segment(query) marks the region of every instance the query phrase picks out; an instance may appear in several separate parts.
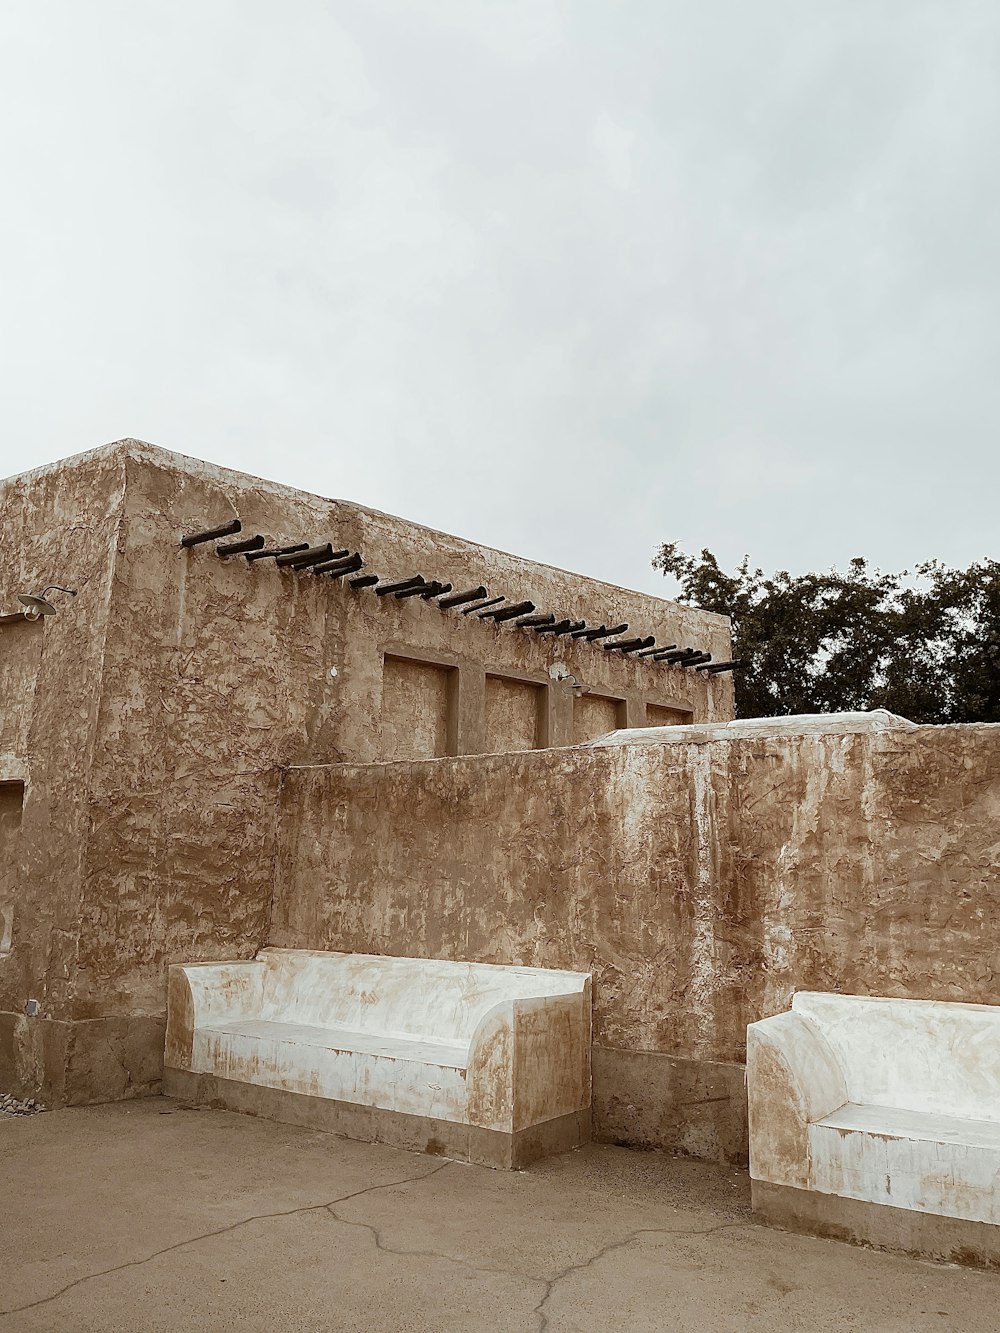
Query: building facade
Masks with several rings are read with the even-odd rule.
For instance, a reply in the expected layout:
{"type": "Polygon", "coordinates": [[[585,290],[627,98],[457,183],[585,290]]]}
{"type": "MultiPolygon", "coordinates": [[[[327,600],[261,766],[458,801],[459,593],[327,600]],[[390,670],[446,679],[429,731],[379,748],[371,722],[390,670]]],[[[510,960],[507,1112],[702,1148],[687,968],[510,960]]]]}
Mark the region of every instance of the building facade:
{"type": "Polygon", "coordinates": [[[397,764],[567,747],[620,728],[728,720],[733,714],[732,677],[653,656],[646,648],[687,647],[722,663],[731,653],[727,618],[565,573],[341,501],[329,500],[175,455],[136,441],[123,441],[2,483],[0,502],[0,1085],[58,1104],[139,1094],[156,1088],[161,1066],[166,966],[173,962],[250,956],[271,937],[281,778],[290,767],[397,764]],[[57,614],[26,618],[17,597],[54,583],[77,590],[75,598],[53,591],[57,614]],[[225,535],[184,545],[184,539],[224,529],[225,535]]]}

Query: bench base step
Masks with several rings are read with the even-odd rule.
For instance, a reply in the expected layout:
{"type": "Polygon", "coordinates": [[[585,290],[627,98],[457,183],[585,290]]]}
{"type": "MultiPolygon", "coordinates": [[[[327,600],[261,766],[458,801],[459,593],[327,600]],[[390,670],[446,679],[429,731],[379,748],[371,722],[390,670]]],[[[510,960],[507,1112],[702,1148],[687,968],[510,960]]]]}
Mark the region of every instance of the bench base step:
{"type": "Polygon", "coordinates": [[[1000,1269],[1000,1227],[986,1223],[931,1214],[761,1181],[751,1180],[752,1207],[755,1219],[782,1229],[846,1241],[873,1248],[974,1267],[1000,1269]]]}
{"type": "Polygon", "coordinates": [[[352,1138],[501,1169],[520,1169],[541,1158],[576,1148],[591,1140],[591,1113],[589,1107],[510,1134],[494,1130],[297,1093],[168,1067],[164,1068],[162,1090],[164,1095],[352,1138]]]}

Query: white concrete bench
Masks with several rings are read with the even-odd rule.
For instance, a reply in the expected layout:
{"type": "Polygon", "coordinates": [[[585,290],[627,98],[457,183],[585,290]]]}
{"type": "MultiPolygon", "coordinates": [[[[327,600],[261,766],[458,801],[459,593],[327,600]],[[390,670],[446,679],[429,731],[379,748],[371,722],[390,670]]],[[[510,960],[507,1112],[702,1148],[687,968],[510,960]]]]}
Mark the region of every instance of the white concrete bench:
{"type": "Polygon", "coordinates": [[[541,1155],[579,1145],[590,1137],[590,974],[470,963],[266,948],[254,961],[172,966],[169,977],[164,1092],[345,1134],[499,1166],[519,1166],[541,1155]]]}
{"type": "Polygon", "coordinates": [[[938,1257],[994,1264],[1000,1256],[1000,1144],[1000,1007],[803,992],[794,995],[791,1011],[748,1026],[747,1069],[750,1125],[750,1166],[755,1213],[779,1224],[938,1257]]]}

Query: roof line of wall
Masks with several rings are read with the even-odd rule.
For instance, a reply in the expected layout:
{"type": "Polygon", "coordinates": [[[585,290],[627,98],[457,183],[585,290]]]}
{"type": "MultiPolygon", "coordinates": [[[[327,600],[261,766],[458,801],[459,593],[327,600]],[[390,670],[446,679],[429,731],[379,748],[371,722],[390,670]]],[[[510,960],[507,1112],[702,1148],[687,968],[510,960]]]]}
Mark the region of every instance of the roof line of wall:
{"type": "Polygon", "coordinates": [[[301,497],[306,495],[313,499],[375,517],[405,523],[412,528],[431,535],[443,535],[483,552],[493,552],[571,577],[585,579],[588,584],[631,593],[685,611],[695,611],[728,629],[730,621],[728,616],[628,588],[557,566],[551,565],[450,533],[445,534],[418,522],[351,501],[328,497],[173,451],[135,438],[125,438],[7,478],[3,481],[20,481],[42,476],[55,470],[87,463],[95,459],[120,454],[125,458],[164,466],[222,484],[238,483],[259,488],[278,497],[301,497]]]}

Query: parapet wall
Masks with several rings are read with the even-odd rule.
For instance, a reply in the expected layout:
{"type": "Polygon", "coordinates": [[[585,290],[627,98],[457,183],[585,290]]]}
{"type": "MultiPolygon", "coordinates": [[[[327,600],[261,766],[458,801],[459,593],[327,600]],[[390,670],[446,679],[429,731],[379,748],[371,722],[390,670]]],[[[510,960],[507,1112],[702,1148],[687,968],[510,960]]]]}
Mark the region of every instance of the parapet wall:
{"type": "Polygon", "coordinates": [[[595,1127],[602,1138],[737,1160],[746,1150],[743,1062],[746,1023],[785,1009],[797,988],[996,1003],[1000,961],[1000,726],[915,727],[878,719],[870,726],[798,728],[781,719],[753,734],[713,727],[642,733],[613,745],[407,763],[291,769],[282,782],[279,861],[271,939],[276,944],[593,970],[595,1127]]]}

